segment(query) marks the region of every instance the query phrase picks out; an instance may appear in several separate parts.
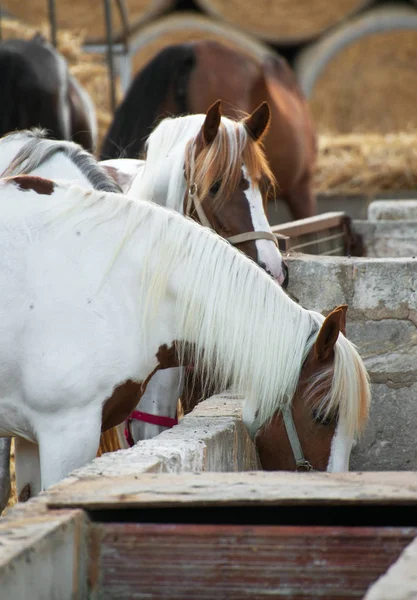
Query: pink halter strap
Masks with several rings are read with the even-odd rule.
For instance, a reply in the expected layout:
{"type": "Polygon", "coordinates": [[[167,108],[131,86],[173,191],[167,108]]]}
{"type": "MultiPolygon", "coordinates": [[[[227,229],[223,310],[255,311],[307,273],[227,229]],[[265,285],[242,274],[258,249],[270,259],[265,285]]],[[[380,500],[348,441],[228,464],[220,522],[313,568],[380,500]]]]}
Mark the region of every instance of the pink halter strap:
{"type": "Polygon", "coordinates": [[[135,444],[130,429],[130,425],[131,421],[135,420],[145,422],[150,424],[157,425],[168,428],[170,428],[178,424],[177,418],[174,418],[156,415],[140,411],[134,410],[126,421],[125,423],[124,436],[130,448],[135,444]]]}

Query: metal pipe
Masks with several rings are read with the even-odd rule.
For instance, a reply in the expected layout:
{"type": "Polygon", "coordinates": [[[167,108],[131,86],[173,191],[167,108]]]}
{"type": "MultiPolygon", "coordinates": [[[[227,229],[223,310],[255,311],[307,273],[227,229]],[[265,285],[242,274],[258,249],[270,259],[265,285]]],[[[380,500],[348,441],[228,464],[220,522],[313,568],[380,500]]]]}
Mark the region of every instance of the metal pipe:
{"type": "Polygon", "coordinates": [[[106,27],[107,53],[107,58],[110,81],[110,97],[111,109],[114,114],[116,107],[115,78],[114,60],[113,43],[112,18],[111,11],[111,0],[104,0],[106,27]]]}
{"type": "Polygon", "coordinates": [[[49,21],[50,25],[50,31],[51,41],[54,47],[57,48],[57,28],[56,13],[55,0],[48,0],[49,21]]]}

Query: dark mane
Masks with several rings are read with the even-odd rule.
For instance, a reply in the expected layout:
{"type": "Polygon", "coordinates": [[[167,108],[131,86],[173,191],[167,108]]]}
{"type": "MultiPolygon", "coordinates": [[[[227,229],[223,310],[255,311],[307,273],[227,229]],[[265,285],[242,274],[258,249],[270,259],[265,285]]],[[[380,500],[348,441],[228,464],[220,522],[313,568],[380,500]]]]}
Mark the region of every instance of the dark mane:
{"type": "Polygon", "coordinates": [[[38,129],[9,134],[6,138],[14,136],[25,136],[30,139],[20,150],[7,168],[0,176],[1,177],[8,177],[16,175],[25,175],[29,174],[56,154],[60,152],[64,154],[76,165],[91,184],[94,189],[103,191],[121,193],[122,191],[120,187],[97,162],[95,158],[80,146],[72,142],[46,139],[46,131],[38,129]]]}
{"type": "Polygon", "coordinates": [[[194,48],[189,44],[180,44],[166,47],[152,59],[133,81],[123,101],[119,106],[102,146],[101,159],[117,158],[122,157],[137,158],[144,148],[145,140],[151,132],[158,118],[169,115],[163,112],[163,104],[171,87],[176,105],[176,114],[185,114],[189,112],[189,108],[187,100],[187,90],[190,73],[195,64],[196,58],[194,48]]]}
{"type": "Polygon", "coordinates": [[[65,127],[58,103],[56,91],[62,79],[62,70],[59,56],[35,40],[8,40],[0,44],[0,79],[1,83],[0,106],[0,137],[13,130],[42,126],[47,128],[55,138],[65,138],[65,127]]]}

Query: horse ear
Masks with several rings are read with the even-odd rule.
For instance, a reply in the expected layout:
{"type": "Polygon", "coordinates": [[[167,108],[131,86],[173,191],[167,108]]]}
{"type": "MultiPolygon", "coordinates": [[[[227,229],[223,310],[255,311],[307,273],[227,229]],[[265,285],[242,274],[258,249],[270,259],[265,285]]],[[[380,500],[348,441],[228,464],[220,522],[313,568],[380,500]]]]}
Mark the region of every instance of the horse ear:
{"type": "Polygon", "coordinates": [[[271,116],[270,109],[268,104],[265,100],[260,106],[253,111],[252,114],[245,118],[243,122],[245,126],[252,138],[256,141],[260,140],[266,132],[269,125],[271,116]]]}
{"type": "Polygon", "coordinates": [[[330,358],[339,335],[339,332],[342,331],[345,326],[345,322],[347,305],[343,305],[334,309],[325,319],[320,329],[318,336],[314,345],[314,349],[315,357],[321,362],[323,362],[330,358]]]}
{"type": "Polygon", "coordinates": [[[211,105],[207,111],[205,120],[202,127],[201,131],[204,144],[207,145],[211,144],[214,140],[217,134],[220,125],[221,119],[221,100],[217,100],[214,104],[211,105]]]}
{"type": "Polygon", "coordinates": [[[347,304],[343,304],[336,308],[340,309],[341,313],[341,317],[340,330],[345,337],[346,335],[346,317],[348,306],[347,304]]]}

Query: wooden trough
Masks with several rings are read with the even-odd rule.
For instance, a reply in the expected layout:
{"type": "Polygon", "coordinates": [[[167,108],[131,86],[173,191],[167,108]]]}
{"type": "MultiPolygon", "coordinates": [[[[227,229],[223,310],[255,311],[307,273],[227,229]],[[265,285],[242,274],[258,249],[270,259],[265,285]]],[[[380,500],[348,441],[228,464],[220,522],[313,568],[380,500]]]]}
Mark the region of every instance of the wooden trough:
{"type": "MultiPolygon", "coordinates": [[[[169,432],[127,450],[103,456],[36,498],[11,510],[0,522],[0,565],[1,597],[9,600],[78,599],[201,599],[282,598],[304,599],[317,598],[334,599],[363,598],[369,587],[377,581],[417,535],[415,504],[417,500],[417,473],[271,473],[254,471],[254,449],[241,420],[242,399],[222,395],[206,401],[169,432]]],[[[373,594],[373,600],[383,597],[373,594]]]]}

